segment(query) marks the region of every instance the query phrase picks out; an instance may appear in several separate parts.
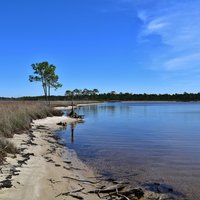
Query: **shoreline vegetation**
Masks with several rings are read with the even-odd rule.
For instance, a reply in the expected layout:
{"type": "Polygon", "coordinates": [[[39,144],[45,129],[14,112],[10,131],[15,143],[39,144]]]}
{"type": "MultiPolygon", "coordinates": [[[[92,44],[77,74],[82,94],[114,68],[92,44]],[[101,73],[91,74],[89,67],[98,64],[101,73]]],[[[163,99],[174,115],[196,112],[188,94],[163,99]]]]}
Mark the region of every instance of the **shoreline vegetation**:
{"type": "MultiPolygon", "coordinates": [[[[149,189],[147,189],[141,186],[137,187],[132,187],[127,183],[122,182],[119,180],[115,180],[97,175],[78,159],[76,153],[66,148],[59,142],[59,138],[54,134],[56,130],[63,127],[56,125],[60,122],[68,124],[76,122],[77,120],[61,115],[60,109],[54,109],[53,106],[64,106],[65,108],[70,105],[70,102],[54,102],[52,107],[48,107],[44,102],[11,102],[3,101],[0,105],[1,114],[0,123],[1,127],[0,132],[1,136],[0,141],[1,162],[0,167],[0,199],[5,199],[10,200],[14,199],[19,200],[38,200],[42,199],[46,200],[83,199],[91,200],[110,199],[135,199],[152,200],[156,199],[163,200],[176,199],[173,189],[158,183],[153,183],[149,189]]],[[[95,103],[90,101],[79,102],[80,105],[95,103]]]]}

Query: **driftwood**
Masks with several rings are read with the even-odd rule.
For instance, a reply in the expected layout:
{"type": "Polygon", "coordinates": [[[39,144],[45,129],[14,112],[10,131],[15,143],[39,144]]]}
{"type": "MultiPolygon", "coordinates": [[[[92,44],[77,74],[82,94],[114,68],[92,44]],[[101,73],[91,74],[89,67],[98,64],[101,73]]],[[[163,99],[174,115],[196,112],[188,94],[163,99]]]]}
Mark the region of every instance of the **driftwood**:
{"type": "Polygon", "coordinates": [[[61,177],[64,178],[69,179],[77,181],[82,182],[93,184],[96,184],[100,182],[101,181],[98,182],[86,180],[78,179],[72,177],[66,176],[61,177]]]}
{"type": "Polygon", "coordinates": [[[89,191],[89,193],[96,193],[99,197],[100,198],[107,198],[108,196],[112,199],[113,197],[117,197],[127,200],[133,199],[131,198],[135,197],[138,199],[141,199],[144,195],[144,193],[142,189],[140,188],[131,188],[129,189],[125,188],[125,185],[119,184],[117,185],[111,186],[106,188],[92,191],[89,191]],[[100,193],[104,193],[107,195],[101,196],[100,196],[100,193]]]}
{"type": "Polygon", "coordinates": [[[116,192],[116,189],[120,191],[121,190],[125,188],[125,185],[120,184],[116,184],[118,185],[111,186],[104,189],[99,189],[90,191],[87,193],[98,193],[96,194],[103,193],[107,193],[116,192]]]}
{"type": "Polygon", "coordinates": [[[71,197],[76,198],[81,200],[85,199],[82,197],[77,195],[71,194],[70,195],[71,197]]]}
{"type": "Polygon", "coordinates": [[[67,167],[63,166],[64,169],[69,170],[73,170],[71,169],[77,170],[81,170],[83,169],[72,167],[67,167]]]}
{"type": "MultiPolygon", "coordinates": [[[[56,198],[60,196],[70,196],[74,197],[72,196],[74,192],[75,193],[80,192],[84,190],[84,188],[80,188],[82,189],[74,190],[70,192],[61,193],[54,197],[56,197],[56,198]]],[[[81,196],[81,198],[82,198],[82,197],[81,196]]]]}
{"type": "Polygon", "coordinates": [[[127,200],[131,200],[129,198],[124,195],[119,193],[118,189],[116,187],[116,192],[118,196],[125,198],[127,200]]]}

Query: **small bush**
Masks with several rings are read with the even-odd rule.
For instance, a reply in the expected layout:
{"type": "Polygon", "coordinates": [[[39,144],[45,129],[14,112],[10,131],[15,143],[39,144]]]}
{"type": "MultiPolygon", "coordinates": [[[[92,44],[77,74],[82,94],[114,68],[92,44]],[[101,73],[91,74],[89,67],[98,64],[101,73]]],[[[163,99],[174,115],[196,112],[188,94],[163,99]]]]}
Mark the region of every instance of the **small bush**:
{"type": "Polygon", "coordinates": [[[2,152],[9,153],[17,153],[17,149],[14,145],[14,144],[9,141],[5,138],[1,137],[0,140],[0,148],[2,152]]]}

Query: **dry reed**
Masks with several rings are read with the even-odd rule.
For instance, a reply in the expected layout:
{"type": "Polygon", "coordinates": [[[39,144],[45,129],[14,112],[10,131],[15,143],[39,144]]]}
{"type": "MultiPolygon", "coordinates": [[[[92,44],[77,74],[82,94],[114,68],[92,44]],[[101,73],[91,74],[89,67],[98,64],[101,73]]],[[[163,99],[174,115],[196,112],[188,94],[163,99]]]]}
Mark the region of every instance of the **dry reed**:
{"type": "Polygon", "coordinates": [[[23,102],[13,101],[0,101],[0,163],[5,155],[7,154],[5,153],[15,153],[16,149],[13,144],[9,142],[6,138],[12,138],[14,134],[18,133],[18,134],[25,130],[29,130],[30,124],[33,119],[37,119],[44,118],[48,116],[58,115],[62,114],[58,111],[55,111],[54,109],[47,106],[45,102],[35,102],[27,101],[23,102]]]}

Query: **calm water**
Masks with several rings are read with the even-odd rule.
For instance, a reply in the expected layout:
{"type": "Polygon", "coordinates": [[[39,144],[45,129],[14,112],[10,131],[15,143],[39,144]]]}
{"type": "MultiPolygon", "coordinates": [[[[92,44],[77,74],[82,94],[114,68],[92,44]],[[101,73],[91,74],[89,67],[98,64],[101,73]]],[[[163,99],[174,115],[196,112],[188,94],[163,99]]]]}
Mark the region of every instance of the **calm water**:
{"type": "Polygon", "coordinates": [[[95,169],[99,173],[121,179],[130,181],[134,185],[142,184],[146,182],[158,182],[172,185],[174,189],[187,195],[189,200],[200,200],[200,106],[199,103],[111,103],[88,106],[80,108],[78,112],[86,116],[84,123],[68,126],[66,130],[60,131],[59,133],[68,147],[74,149],[77,153],[79,157],[95,169]]]}

